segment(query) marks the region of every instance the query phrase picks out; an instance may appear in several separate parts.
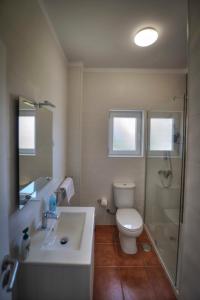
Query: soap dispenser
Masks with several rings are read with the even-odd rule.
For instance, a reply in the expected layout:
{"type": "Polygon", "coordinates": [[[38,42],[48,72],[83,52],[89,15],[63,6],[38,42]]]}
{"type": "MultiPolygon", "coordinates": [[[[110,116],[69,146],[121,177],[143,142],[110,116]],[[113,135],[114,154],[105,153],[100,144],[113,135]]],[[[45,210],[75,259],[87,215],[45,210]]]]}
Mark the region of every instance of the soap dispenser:
{"type": "Polygon", "coordinates": [[[30,248],[30,244],[31,242],[30,237],[28,231],[29,231],[29,227],[27,227],[22,231],[23,235],[21,245],[21,259],[24,260],[27,258],[30,248]]]}

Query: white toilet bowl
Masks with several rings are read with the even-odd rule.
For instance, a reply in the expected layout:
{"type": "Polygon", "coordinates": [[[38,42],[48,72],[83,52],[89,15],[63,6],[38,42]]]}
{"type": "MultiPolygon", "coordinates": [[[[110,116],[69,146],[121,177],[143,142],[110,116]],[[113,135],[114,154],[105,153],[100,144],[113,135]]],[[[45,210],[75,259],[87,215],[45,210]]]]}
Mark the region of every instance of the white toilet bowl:
{"type": "Polygon", "coordinates": [[[137,210],[133,208],[120,208],[117,210],[116,217],[116,221],[119,232],[119,234],[120,244],[123,251],[128,254],[134,254],[138,251],[137,250],[136,238],[142,233],[143,229],[143,222],[142,218],[137,210]]]}

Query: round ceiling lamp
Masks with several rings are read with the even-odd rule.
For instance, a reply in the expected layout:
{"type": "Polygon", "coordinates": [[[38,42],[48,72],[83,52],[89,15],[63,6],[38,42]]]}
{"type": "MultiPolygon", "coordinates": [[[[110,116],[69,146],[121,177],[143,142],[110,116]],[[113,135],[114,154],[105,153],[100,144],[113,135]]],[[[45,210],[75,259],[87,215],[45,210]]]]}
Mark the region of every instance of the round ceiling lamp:
{"type": "Polygon", "coordinates": [[[148,28],[150,27],[146,28],[145,28],[137,32],[134,38],[134,43],[138,46],[142,47],[146,47],[151,45],[157,41],[158,37],[158,31],[153,28],[148,28]]]}

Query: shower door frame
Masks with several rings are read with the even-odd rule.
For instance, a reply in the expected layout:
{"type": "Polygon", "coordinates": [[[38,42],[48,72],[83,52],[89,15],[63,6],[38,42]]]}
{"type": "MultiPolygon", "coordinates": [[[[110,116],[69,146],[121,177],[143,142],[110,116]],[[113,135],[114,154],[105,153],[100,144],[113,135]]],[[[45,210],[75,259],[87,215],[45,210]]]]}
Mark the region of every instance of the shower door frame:
{"type": "MultiPolygon", "coordinates": [[[[176,263],[175,270],[176,268],[175,275],[175,279],[172,278],[162,257],[151,233],[150,232],[146,223],[146,219],[147,197],[147,164],[149,148],[148,146],[149,138],[149,125],[148,118],[150,112],[157,112],[155,111],[147,111],[146,114],[145,137],[144,153],[145,155],[145,189],[144,193],[145,197],[144,210],[144,224],[150,239],[152,242],[156,252],[174,289],[176,293],[178,293],[179,287],[179,274],[180,270],[179,269],[181,257],[181,238],[183,219],[184,206],[185,178],[186,166],[187,144],[187,130],[188,126],[187,95],[187,87],[183,99],[183,104],[182,119],[183,117],[182,126],[182,141],[181,154],[182,158],[181,163],[181,173],[180,192],[179,204],[180,202],[179,212],[178,237],[177,244],[176,263]]],[[[186,77],[186,88],[187,86],[187,75],[186,77]]],[[[164,111],[156,111],[159,112],[166,112],[164,111]]],[[[170,111],[165,111],[168,112],[170,111]]]]}

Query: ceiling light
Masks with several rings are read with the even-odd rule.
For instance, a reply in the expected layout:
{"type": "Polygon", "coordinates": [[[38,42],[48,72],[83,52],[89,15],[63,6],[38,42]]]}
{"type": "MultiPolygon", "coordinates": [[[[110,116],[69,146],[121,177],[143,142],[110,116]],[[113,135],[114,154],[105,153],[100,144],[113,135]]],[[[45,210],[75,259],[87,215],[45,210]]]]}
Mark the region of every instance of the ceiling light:
{"type": "Polygon", "coordinates": [[[134,43],[139,46],[142,47],[146,47],[151,45],[156,42],[156,41],[158,37],[158,32],[153,28],[145,28],[137,32],[137,33],[134,38],[134,43]]]}

